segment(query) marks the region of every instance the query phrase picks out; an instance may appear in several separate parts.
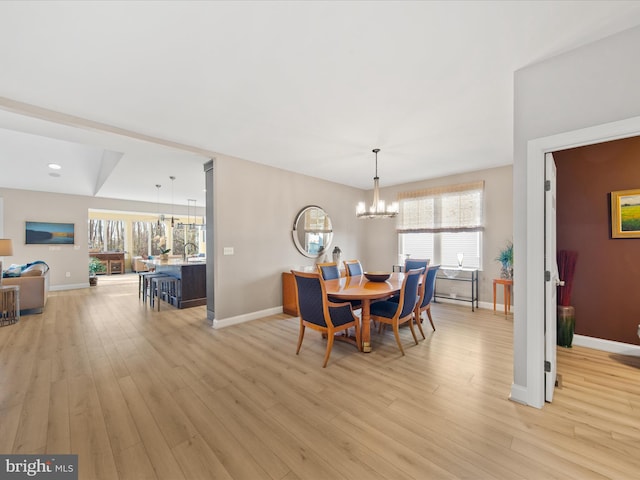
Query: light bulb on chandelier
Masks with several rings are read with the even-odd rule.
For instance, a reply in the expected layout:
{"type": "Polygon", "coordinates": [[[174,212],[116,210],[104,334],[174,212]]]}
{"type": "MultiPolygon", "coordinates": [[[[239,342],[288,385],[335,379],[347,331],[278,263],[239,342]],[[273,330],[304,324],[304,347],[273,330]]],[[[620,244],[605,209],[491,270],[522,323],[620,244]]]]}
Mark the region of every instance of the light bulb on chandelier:
{"type": "Polygon", "coordinates": [[[375,171],[373,195],[373,201],[368,210],[366,208],[364,202],[359,202],[356,208],[356,214],[358,218],[392,218],[398,215],[399,209],[398,203],[394,202],[386,206],[384,200],[379,199],[379,179],[377,171],[377,154],[381,150],[377,148],[372,150],[375,155],[375,171]]]}

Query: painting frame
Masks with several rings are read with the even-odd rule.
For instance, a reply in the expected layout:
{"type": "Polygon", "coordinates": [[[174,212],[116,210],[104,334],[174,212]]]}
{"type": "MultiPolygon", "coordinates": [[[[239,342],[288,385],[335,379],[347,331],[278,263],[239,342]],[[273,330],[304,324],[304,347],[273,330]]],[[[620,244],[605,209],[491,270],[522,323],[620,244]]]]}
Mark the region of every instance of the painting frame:
{"type": "Polygon", "coordinates": [[[611,238],[617,239],[620,238],[640,238],[640,188],[638,189],[612,191],[610,195],[611,215],[611,238]]]}
{"type": "Polygon", "coordinates": [[[75,223],[43,222],[25,221],[25,245],[75,245],[75,223]]]}

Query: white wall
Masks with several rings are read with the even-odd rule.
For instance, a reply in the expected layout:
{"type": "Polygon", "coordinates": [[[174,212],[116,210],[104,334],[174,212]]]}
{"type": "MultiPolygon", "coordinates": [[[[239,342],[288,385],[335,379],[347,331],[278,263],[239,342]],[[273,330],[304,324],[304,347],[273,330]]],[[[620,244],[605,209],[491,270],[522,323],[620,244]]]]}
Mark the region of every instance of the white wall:
{"type": "Polygon", "coordinates": [[[514,319],[514,383],[512,389],[512,399],[538,407],[543,405],[543,346],[540,340],[543,336],[544,321],[537,306],[544,305],[544,276],[541,247],[544,241],[544,230],[540,221],[540,206],[544,200],[543,188],[539,181],[542,160],[539,155],[528,156],[528,147],[539,139],[635,117],[640,114],[640,64],[637,60],[640,41],[640,26],[521,70],[515,73],[514,180],[514,252],[516,265],[514,287],[518,305],[514,319]]]}

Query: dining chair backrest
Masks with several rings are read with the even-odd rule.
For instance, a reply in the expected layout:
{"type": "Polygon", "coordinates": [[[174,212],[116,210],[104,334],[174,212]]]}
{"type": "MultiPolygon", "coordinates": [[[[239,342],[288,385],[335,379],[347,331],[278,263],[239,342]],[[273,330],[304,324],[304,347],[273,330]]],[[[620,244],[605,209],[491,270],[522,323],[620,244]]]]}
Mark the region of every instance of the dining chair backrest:
{"type": "Polygon", "coordinates": [[[293,271],[296,283],[296,288],[300,317],[308,322],[325,327],[327,326],[325,315],[325,301],[326,295],[324,289],[323,281],[319,273],[306,273],[293,271]]]}
{"type": "Polygon", "coordinates": [[[405,261],[404,271],[407,272],[414,269],[423,268],[426,270],[429,264],[430,260],[431,259],[415,259],[407,258],[405,261]]]}
{"type": "Polygon", "coordinates": [[[357,260],[345,260],[344,263],[346,274],[348,276],[363,275],[363,269],[361,263],[357,260]]]}
{"type": "Polygon", "coordinates": [[[333,262],[329,262],[327,263],[321,263],[317,264],[318,271],[322,276],[323,280],[330,280],[335,279],[340,277],[339,267],[338,269],[337,263],[333,262]]]}
{"type": "Polygon", "coordinates": [[[436,276],[439,269],[441,265],[435,265],[428,268],[423,283],[424,294],[422,296],[420,307],[422,308],[427,306],[431,301],[434,295],[436,276]]]}
{"type": "Polygon", "coordinates": [[[414,310],[418,300],[418,287],[420,279],[425,268],[420,268],[411,270],[405,273],[405,278],[404,278],[400,293],[399,308],[401,308],[399,318],[403,318],[412,313],[414,310]]]}

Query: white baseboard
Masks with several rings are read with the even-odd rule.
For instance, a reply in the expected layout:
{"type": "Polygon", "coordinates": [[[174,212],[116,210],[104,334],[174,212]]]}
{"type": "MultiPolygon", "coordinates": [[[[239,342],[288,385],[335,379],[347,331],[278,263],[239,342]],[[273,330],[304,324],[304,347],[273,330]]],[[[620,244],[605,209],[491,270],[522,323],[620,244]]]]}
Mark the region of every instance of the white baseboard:
{"type": "Polygon", "coordinates": [[[283,312],[282,306],[279,306],[259,311],[228,318],[224,319],[214,319],[212,324],[212,328],[222,328],[254,320],[268,316],[273,315],[284,313],[283,312]]]}
{"type": "Polygon", "coordinates": [[[528,405],[527,400],[527,388],[516,384],[512,384],[511,391],[509,398],[510,400],[524,405],[528,405]]]}
{"type": "Polygon", "coordinates": [[[573,345],[590,348],[623,355],[636,356],[640,356],[640,346],[636,345],[602,339],[580,335],[574,335],[573,340],[573,345]]]}
{"type": "Polygon", "coordinates": [[[60,285],[51,285],[49,289],[51,291],[55,291],[72,290],[76,289],[89,288],[89,283],[87,282],[85,283],[78,284],[60,285]]]}

